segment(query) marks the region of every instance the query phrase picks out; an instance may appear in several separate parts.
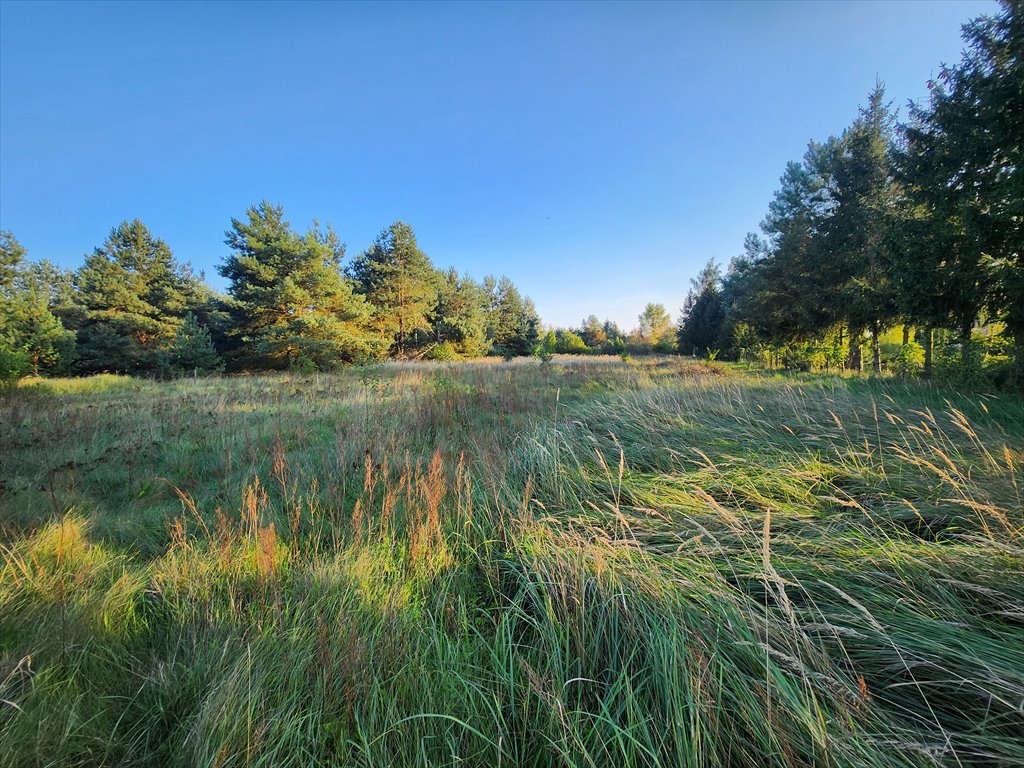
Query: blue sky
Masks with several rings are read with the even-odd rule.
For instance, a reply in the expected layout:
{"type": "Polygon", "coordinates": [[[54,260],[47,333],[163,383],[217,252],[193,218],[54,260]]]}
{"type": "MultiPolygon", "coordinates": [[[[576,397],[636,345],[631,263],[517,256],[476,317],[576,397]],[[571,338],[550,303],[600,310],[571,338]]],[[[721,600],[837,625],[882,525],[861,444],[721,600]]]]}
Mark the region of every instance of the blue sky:
{"type": "Polygon", "coordinates": [[[227,253],[223,234],[232,218],[263,197],[282,204],[291,223],[303,229],[314,217],[333,223],[354,256],[395,218],[410,222],[433,262],[481,276],[506,273],[534,299],[546,323],[572,325],[591,312],[631,327],[647,301],[663,302],[675,316],[692,277],[709,256],[726,263],[762,218],[787,160],[800,158],[808,140],[843,131],[878,77],[897,104],[925,98],[927,79],[960,55],[960,24],[997,8],[994,2],[510,3],[29,3],[0,1],[0,228],[13,230],[31,256],[74,267],[121,219],[138,217],[221,289],[215,266],[227,253]]]}

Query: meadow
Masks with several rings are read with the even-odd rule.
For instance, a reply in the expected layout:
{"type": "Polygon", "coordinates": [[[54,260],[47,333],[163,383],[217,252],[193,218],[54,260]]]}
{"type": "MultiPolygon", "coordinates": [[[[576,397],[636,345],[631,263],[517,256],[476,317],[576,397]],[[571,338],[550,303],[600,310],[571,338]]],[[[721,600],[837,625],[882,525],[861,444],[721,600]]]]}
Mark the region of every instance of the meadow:
{"type": "Polygon", "coordinates": [[[111,376],[28,381],[0,397],[0,766],[951,766],[1024,764],[1024,401],[1009,395],[957,391],[922,382],[812,375],[786,377],[678,358],[557,357],[552,361],[390,364],[311,375],[282,374],[159,382],[111,376]]]}

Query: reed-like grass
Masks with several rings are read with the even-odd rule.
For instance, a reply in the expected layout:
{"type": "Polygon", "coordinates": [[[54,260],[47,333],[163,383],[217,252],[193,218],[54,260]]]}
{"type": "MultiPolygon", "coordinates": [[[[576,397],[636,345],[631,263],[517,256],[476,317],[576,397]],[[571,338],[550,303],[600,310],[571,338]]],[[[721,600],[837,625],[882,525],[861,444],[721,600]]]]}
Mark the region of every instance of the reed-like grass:
{"type": "Polygon", "coordinates": [[[888,381],[766,377],[669,358],[633,362],[594,358],[539,364],[390,365],[317,376],[278,375],[159,383],[112,379],[39,382],[0,399],[0,765],[363,766],[816,766],[1019,765],[1024,758],[1024,402],[888,381]]]}

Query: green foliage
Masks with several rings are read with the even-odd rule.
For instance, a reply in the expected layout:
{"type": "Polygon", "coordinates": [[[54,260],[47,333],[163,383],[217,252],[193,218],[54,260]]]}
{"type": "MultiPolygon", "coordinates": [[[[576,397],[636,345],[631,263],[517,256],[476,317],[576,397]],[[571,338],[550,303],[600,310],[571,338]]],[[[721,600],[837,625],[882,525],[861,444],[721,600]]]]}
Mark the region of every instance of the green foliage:
{"type": "Polygon", "coordinates": [[[15,277],[22,262],[26,252],[12,232],[5,230],[0,230],[0,293],[7,291],[13,285],[15,277]]]}
{"type": "Polygon", "coordinates": [[[709,260],[705,267],[691,283],[691,288],[684,303],[677,330],[677,348],[681,354],[703,355],[719,344],[722,338],[725,322],[725,309],[720,287],[722,280],[720,270],[713,260],[709,260]]]}
{"type": "Polygon", "coordinates": [[[58,370],[72,357],[75,343],[75,333],[65,329],[61,322],[50,310],[47,296],[32,292],[24,292],[12,297],[4,308],[0,328],[13,346],[23,350],[27,358],[30,372],[37,375],[58,370]]]}
{"type": "Polygon", "coordinates": [[[246,365],[269,368],[329,369],[346,362],[363,361],[376,356],[385,345],[377,330],[371,328],[370,309],[362,297],[354,293],[352,284],[342,275],[340,265],[345,250],[333,228],[321,229],[316,223],[300,237],[283,218],[283,209],[265,201],[248,209],[244,221],[233,218],[226,242],[234,251],[219,269],[229,281],[235,325],[232,333],[242,345],[241,362],[246,365]]]}
{"type": "Polygon", "coordinates": [[[16,346],[5,336],[0,335],[0,384],[7,385],[17,381],[28,372],[30,363],[28,355],[24,349],[16,346]]]}
{"type": "Polygon", "coordinates": [[[433,344],[428,347],[424,353],[423,358],[426,360],[442,362],[450,362],[459,359],[459,354],[451,342],[447,341],[433,344]]]}
{"type": "Polygon", "coordinates": [[[664,306],[660,304],[648,303],[638,318],[638,331],[641,342],[655,348],[669,337],[672,332],[671,320],[664,306]]]}
{"type": "Polygon", "coordinates": [[[923,368],[924,358],[924,351],[920,344],[909,342],[899,346],[891,362],[893,371],[899,376],[904,378],[920,373],[923,368]]]}
{"type": "Polygon", "coordinates": [[[199,282],[187,265],[178,264],[166,243],[154,237],[139,219],[123,222],[112,230],[106,240],[89,255],[75,277],[78,309],[73,327],[78,333],[77,369],[81,372],[95,372],[103,370],[143,373],[156,371],[160,367],[163,351],[173,338],[189,309],[192,297],[200,290],[199,282]]]}
{"type": "Polygon", "coordinates": [[[183,374],[194,372],[211,373],[223,370],[224,364],[217,354],[213,344],[211,334],[208,328],[200,323],[195,315],[189,313],[184,320],[167,352],[167,362],[172,373],[183,374]]]}
{"type": "Polygon", "coordinates": [[[544,364],[550,364],[557,350],[558,341],[555,330],[549,330],[536,346],[533,354],[544,364]]]}
{"type": "MultiPolygon", "coordinates": [[[[412,227],[403,222],[397,221],[382,231],[372,246],[353,261],[349,271],[362,293],[373,308],[373,322],[375,330],[391,342],[394,354],[401,357],[420,342],[427,340],[431,329],[429,318],[438,305],[438,276],[426,254],[419,249],[412,227]]],[[[451,308],[457,315],[447,318],[454,323],[463,325],[462,331],[472,333],[472,320],[467,318],[468,308],[463,308],[459,297],[461,312],[451,308]]]]}
{"type": "Polygon", "coordinates": [[[579,334],[588,348],[595,350],[601,349],[609,340],[609,331],[616,332],[609,325],[609,320],[604,324],[601,323],[596,315],[591,314],[582,322],[579,334]]]}
{"type": "Polygon", "coordinates": [[[494,351],[506,359],[531,355],[539,337],[539,318],[531,300],[527,297],[525,301],[515,286],[507,277],[503,276],[495,284],[492,278],[489,289],[490,299],[489,319],[488,323],[494,351]]]}
{"type": "Polygon", "coordinates": [[[460,277],[453,267],[438,276],[439,286],[437,304],[430,317],[430,325],[435,339],[450,345],[457,354],[463,357],[480,357],[487,351],[486,326],[486,310],[487,298],[483,288],[467,276],[460,277]]]}
{"type": "Polygon", "coordinates": [[[806,342],[791,342],[780,349],[780,360],[782,367],[787,370],[807,372],[811,370],[813,366],[815,349],[812,343],[806,342]]]}
{"type": "Polygon", "coordinates": [[[6,348],[4,368],[8,379],[24,373],[38,374],[64,371],[74,354],[75,334],[67,330],[51,309],[59,298],[48,279],[53,273],[52,265],[46,263],[36,264],[24,261],[25,250],[9,231],[0,234],[0,250],[4,252],[0,289],[0,338],[4,339],[6,348]]]}
{"type": "Polygon", "coordinates": [[[567,330],[562,330],[557,333],[556,351],[565,354],[585,354],[590,351],[582,338],[574,332],[567,330]]]}

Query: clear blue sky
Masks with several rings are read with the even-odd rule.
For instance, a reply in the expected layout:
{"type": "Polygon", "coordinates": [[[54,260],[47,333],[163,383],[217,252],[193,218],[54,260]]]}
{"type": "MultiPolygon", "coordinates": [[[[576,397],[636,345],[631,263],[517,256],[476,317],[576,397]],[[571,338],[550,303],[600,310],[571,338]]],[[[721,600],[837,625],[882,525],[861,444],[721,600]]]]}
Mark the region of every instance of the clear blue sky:
{"type": "Polygon", "coordinates": [[[139,217],[216,286],[224,287],[214,268],[228,251],[222,240],[230,219],[263,197],[282,204],[291,222],[303,229],[314,217],[333,222],[353,256],[395,218],[410,222],[434,263],[482,275],[506,273],[535,300],[546,323],[574,324],[591,312],[631,327],[646,301],[662,302],[675,316],[691,277],[710,256],[726,263],[762,218],[786,161],[800,158],[808,140],[842,131],[879,76],[898,105],[925,97],[927,79],[960,55],[960,24],[997,8],[993,2],[599,3],[126,3],[27,3],[0,0],[0,228],[13,230],[31,255],[74,267],[122,219],[139,217]]]}

